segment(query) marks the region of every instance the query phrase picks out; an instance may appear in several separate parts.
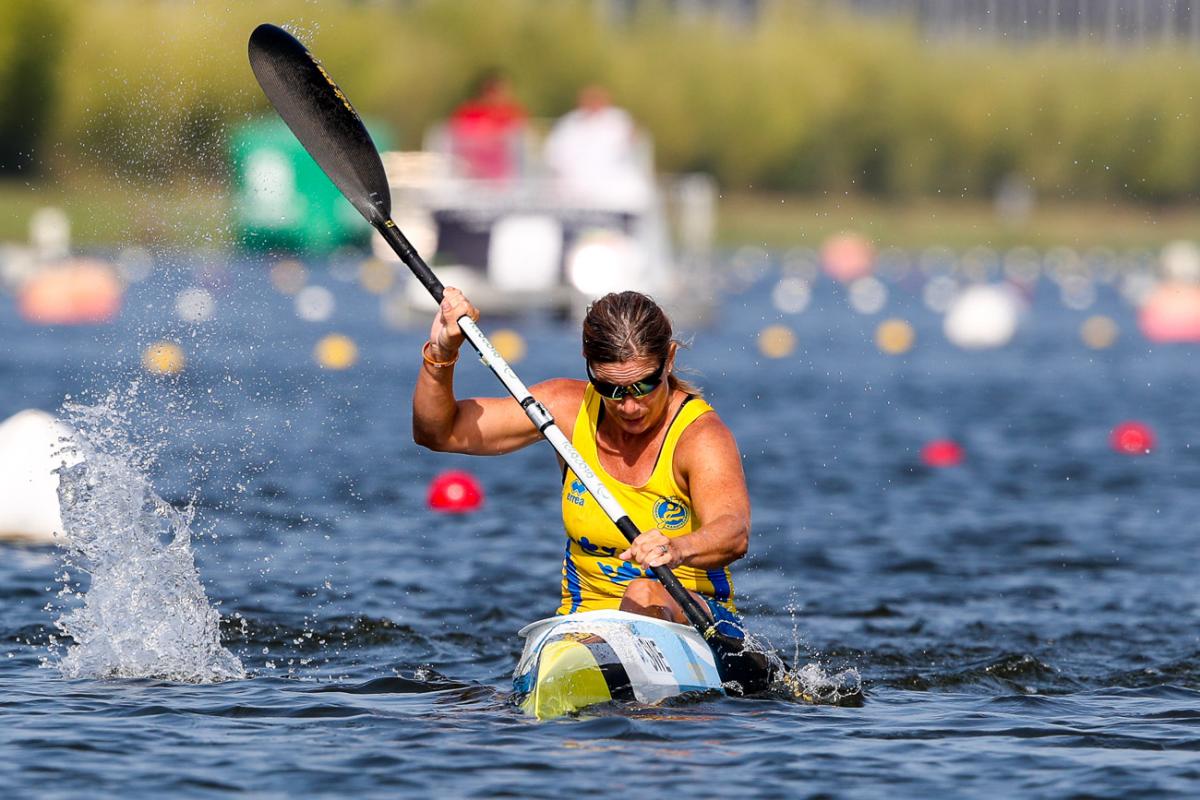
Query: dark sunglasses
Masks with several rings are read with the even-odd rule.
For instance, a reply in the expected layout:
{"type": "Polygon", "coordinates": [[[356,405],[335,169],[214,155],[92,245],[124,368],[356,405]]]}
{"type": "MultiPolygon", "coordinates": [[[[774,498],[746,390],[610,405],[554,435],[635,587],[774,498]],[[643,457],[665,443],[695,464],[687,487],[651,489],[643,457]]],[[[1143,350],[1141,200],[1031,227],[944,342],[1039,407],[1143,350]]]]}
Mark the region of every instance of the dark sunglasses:
{"type": "Polygon", "coordinates": [[[605,398],[616,400],[621,400],[627,395],[639,398],[649,394],[657,388],[662,382],[666,363],[664,359],[656,370],[644,378],[626,386],[601,381],[595,377],[589,361],[586,365],[587,376],[596,391],[605,398]]]}

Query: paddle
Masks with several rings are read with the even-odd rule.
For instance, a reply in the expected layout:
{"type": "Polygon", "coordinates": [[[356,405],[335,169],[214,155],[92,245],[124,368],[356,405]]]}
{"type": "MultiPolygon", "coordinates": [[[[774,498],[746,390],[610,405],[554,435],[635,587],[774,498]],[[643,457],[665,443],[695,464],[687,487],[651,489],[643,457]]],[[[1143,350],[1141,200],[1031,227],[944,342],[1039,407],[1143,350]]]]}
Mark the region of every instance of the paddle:
{"type": "MultiPolygon", "coordinates": [[[[257,27],[249,39],[249,59],[258,83],[273,106],[311,156],[358,211],[373,226],[438,302],[443,298],[443,285],[391,219],[390,188],[377,150],[356,111],[317,59],[291,35],[275,25],[263,24],[257,27]]],[[[632,542],[641,532],[563,434],[545,407],[537,401],[469,316],[457,320],[468,341],[525,412],[530,420],[579,478],[627,540],[632,542]]],[[[668,567],[656,567],[651,570],[715,652],[722,681],[737,683],[744,694],[766,690],[776,672],[765,654],[745,650],[744,641],[718,632],[714,623],[668,567]]]]}

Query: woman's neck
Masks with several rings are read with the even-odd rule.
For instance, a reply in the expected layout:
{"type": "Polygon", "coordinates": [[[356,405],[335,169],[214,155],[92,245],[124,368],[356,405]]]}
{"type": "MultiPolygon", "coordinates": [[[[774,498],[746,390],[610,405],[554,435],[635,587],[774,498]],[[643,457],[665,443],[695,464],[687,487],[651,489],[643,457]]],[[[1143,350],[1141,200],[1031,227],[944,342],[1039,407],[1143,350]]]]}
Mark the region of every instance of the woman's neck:
{"type": "Polygon", "coordinates": [[[629,432],[622,427],[614,414],[605,414],[599,426],[599,430],[604,440],[599,442],[607,452],[619,457],[628,464],[634,464],[648,447],[654,444],[669,424],[671,416],[671,410],[676,401],[675,393],[671,392],[663,406],[657,412],[657,419],[643,431],[629,432]]]}

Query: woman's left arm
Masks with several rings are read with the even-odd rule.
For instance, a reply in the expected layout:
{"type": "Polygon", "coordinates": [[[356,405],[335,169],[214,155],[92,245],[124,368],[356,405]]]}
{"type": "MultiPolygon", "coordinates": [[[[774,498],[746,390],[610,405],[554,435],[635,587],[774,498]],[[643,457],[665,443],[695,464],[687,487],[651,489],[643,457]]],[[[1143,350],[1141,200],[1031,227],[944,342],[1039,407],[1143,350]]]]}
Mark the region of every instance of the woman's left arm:
{"type": "Polygon", "coordinates": [[[644,566],[665,565],[674,568],[680,564],[700,569],[719,569],[744,556],[748,548],[750,525],[750,503],[739,451],[732,434],[715,413],[711,412],[700,417],[686,429],[675,450],[676,481],[689,493],[699,527],[684,536],[669,538],[659,530],[645,531],[619,558],[636,561],[644,566]]]}
{"type": "Polygon", "coordinates": [[[701,569],[721,568],[743,557],[748,549],[751,520],[750,502],[739,450],[732,434],[715,412],[708,412],[692,423],[681,438],[676,449],[677,478],[691,497],[693,510],[699,525],[692,533],[672,540],[671,547],[679,563],[701,569]]]}

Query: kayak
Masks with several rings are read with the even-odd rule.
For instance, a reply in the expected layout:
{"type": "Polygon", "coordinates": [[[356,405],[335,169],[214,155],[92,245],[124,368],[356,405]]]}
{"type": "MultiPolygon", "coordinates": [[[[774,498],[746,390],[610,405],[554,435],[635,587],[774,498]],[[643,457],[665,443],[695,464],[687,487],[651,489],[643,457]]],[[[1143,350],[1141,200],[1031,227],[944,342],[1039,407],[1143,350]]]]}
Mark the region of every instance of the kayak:
{"type": "Polygon", "coordinates": [[[525,639],[524,650],[512,677],[520,708],[541,720],[563,716],[600,703],[625,700],[651,705],[688,692],[724,692],[711,648],[693,627],[617,610],[601,610],[542,619],[523,627],[518,634],[525,639]]]}

